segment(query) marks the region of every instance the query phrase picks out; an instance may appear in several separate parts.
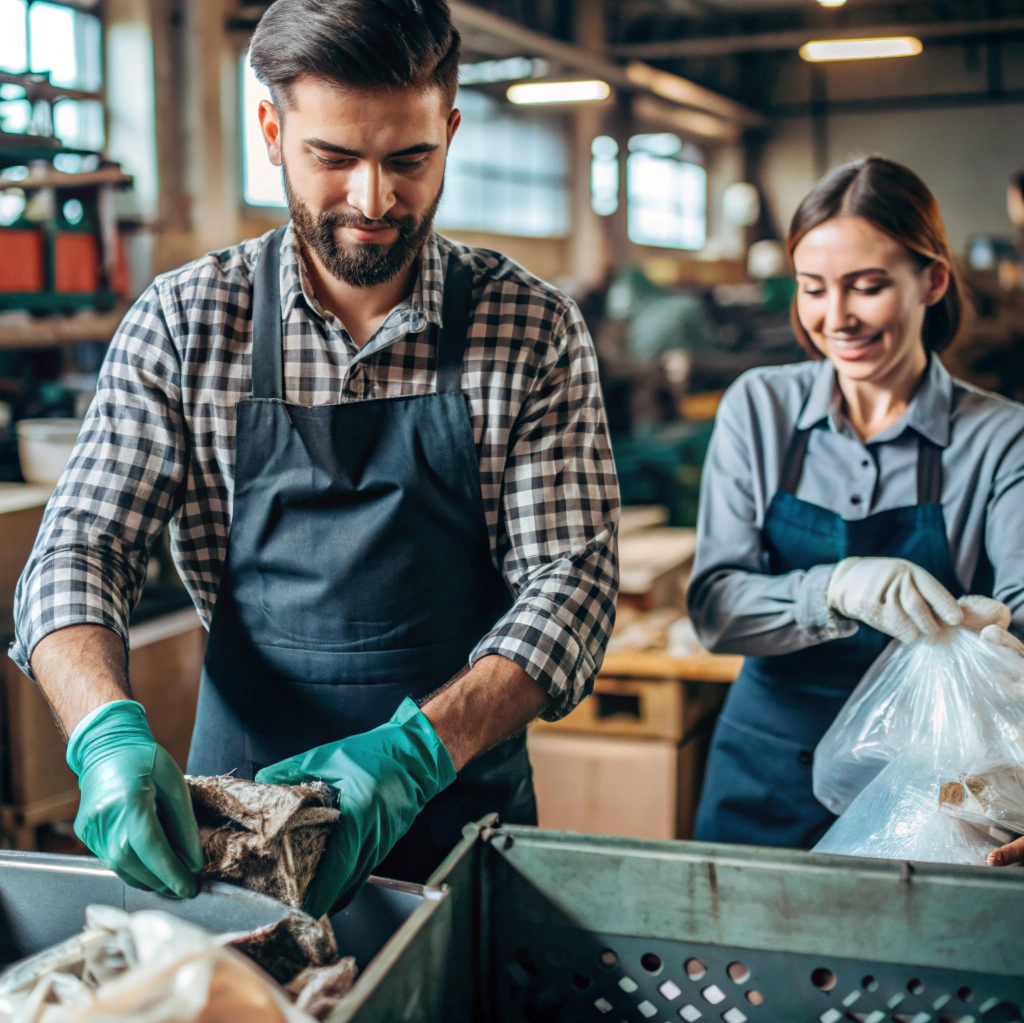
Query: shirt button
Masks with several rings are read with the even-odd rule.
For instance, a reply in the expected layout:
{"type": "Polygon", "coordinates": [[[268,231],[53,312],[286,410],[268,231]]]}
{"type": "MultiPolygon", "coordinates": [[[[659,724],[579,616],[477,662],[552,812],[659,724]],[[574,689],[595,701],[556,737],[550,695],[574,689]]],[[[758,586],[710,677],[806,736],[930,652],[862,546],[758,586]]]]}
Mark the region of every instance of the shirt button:
{"type": "Polygon", "coordinates": [[[859,495],[855,495],[850,498],[851,503],[854,505],[858,505],[862,503],[862,499],[859,495]]]}
{"type": "Polygon", "coordinates": [[[861,464],[863,468],[868,468],[870,464],[870,460],[864,459],[861,464]]]}
{"type": "Polygon", "coordinates": [[[811,765],[813,758],[811,751],[805,750],[801,750],[798,755],[798,760],[801,765],[811,765]]]}

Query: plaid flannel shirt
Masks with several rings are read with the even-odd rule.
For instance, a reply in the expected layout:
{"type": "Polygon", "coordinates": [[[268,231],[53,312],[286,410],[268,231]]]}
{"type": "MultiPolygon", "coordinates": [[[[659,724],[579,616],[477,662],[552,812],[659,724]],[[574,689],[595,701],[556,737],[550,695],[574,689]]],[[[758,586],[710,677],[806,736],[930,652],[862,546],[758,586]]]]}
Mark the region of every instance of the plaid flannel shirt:
{"type": "MultiPolygon", "coordinates": [[[[434,326],[439,323],[446,260],[459,259],[473,270],[475,303],[462,378],[474,433],[492,557],[516,600],[512,608],[474,648],[469,662],[497,653],[521,665],[553,698],[547,717],[563,716],[591,690],[613,623],[617,581],[618,490],[592,342],[574,303],[502,255],[459,245],[434,234],[425,245],[413,293],[391,312],[361,351],[339,321],[314,299],[292,229],[282,242],[281,282],[286,400],[312,405],[430,393],[436,389],[434,326]]],[[[205,625],[210,626],[232,517],[236,403],[251,392],[252,279],[260,247],[269,235],[213,254],[157,279],[128,312],[111,344],[79,441],[52,498],[16,593],[14,660],[28,674],[30,653],[42,637],[65,626],[90,623],[109,627],[126,639],[128,618],[142,591],[151,544],[167,526],[175,561],[205,625]]]]}

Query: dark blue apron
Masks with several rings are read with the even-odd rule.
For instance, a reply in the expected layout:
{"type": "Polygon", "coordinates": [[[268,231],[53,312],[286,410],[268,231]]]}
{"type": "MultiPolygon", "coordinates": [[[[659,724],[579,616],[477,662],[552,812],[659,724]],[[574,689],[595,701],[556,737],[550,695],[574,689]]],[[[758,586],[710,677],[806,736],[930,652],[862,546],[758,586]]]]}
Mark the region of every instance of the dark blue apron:
{"type": "MultiPolygon", "coordinates": [[[[836,818],[815,799],[812,789],[813,751],[866,671],[892,640],[862,623],[856,634],[784,655],[748,658],[727,697],[713,737],[695,831],[697,840],[753,845],[812,848],[836,818]]],[[[837,562],[849,556],[903,558],[931,572],[955,597],[966,591],[959,583],[949,547],[941,504],[942,484],[941,448],[919,436],[917,505],[882,511],[861,520],[846,521],[839,514],[795,497],[810,437],[809,431],[796,431],[784,464],[783,477],[764,520],[762,540],[773,576],[837,562]]]]}
{"type": "MultiPolygon", "coordinates": [[[[234,506],[228,550],[211,626],[188,767],[192,775],[231,773],[251,779],[258,769],[311,748],[372,729],[388,720],[405,696],[420,701],[462,671],[474,646],[513,604],[508,588],[492,562],[479,481],[478,458],[461,378],[472,299],[473,277],[456,259],[449,257],[437,349],[437,393],[312,407],[284,401],[280,269],[281,230],[263,246],[254,279],[252,365],[253,393],[238,403],[234,506]]],[[[468,765],[453,785],[431,802],[377,872],[421,882],[460,839],[462,826],[494,810],[510,823],[537,823],[532,778],[523,735],[506,742],[468,765]]]]}

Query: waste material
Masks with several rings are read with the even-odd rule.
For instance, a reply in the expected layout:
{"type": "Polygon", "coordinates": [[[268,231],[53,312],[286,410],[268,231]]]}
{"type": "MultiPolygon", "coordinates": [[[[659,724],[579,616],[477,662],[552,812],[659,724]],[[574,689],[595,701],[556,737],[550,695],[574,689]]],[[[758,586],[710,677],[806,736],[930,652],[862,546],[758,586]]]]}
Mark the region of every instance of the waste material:
{"type": "Polygon", "coordinates": [[[196,815],[205,861],[203,877],[232,882],[301,910],[332,826],[337,822],[340,813],[334,806],[334,789],[319,781],[300,785],[266,785],[229,776],[186,777],[196,815]]]}
{"type": "Polygon", "coordinates": [[[1003,763],[970,775],[964,775],[941,786],[939,794],[940,809],[950,816],[986,827],[997,827],[1024,835],[1024,767],[1015,763],[1003,763]]]}
{"type": "MultiPolygon", "coordinates": [[[[85,1023],[115,1018],[150,1023],[217,1023],[243,1019],[252,1023],[311,1023],[312,1019],[324,1020],[353,985],[356,975],[355,959],[349,958],[302,968],[284,989],[236,949],[244,947],[237,934],[214,935],[163,911],[145,911],[131,914],[109,906],[89,906],[86,911],[86,928],[80,935],[13,965],[0,975],[0,1023],[85,1023]]],[[[276,923],[256,934],[280,928],[276,923]]]]}
{"type": "Polygon", "coordinates": [[[900,646],[866,674],[816,749],[813,772],[814,794],[832,812],[842,815],[817,845],[816,852],[952,863],[983,864],[989,850],[1004,843],[1008,833],[1024,832],[1024,762],[1024,657],[988,642],[967,628],[944,628],[938,637],[900,646]]]}
{"type": "Polygon", "coordinates": [[[292,912],[280,920],[251,932],[233,937],[229,944],[247,956],[280,983],[286,984],[308,967],[320,967],[335,963],[339,953],[334,933],[327,916],[317,920],[304,913],[292,912]]]}

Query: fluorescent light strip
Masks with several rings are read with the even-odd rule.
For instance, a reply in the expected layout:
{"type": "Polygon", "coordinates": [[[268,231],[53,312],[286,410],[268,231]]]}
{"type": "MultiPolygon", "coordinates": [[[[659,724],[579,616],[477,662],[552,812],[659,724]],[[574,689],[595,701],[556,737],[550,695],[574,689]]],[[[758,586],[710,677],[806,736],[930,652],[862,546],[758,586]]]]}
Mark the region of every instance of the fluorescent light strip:
{"type": "Polygon", "coordinates": [[[521,105],[532,104],[594,102],[606,100],[611,94],[610,85],[597,79],[585,81],[545,82],[512,85],[507,92],[507,97],[512,103],[521,105]]]}
{"type": "Polygon", "coordinates": [[[893,37],[889,38],[827,40],[807,42],[800,50],[800,55],[805,61],[818,62],[912,56],[922,53],[923,46],[920,40],[913,37],[893,37]]]}

